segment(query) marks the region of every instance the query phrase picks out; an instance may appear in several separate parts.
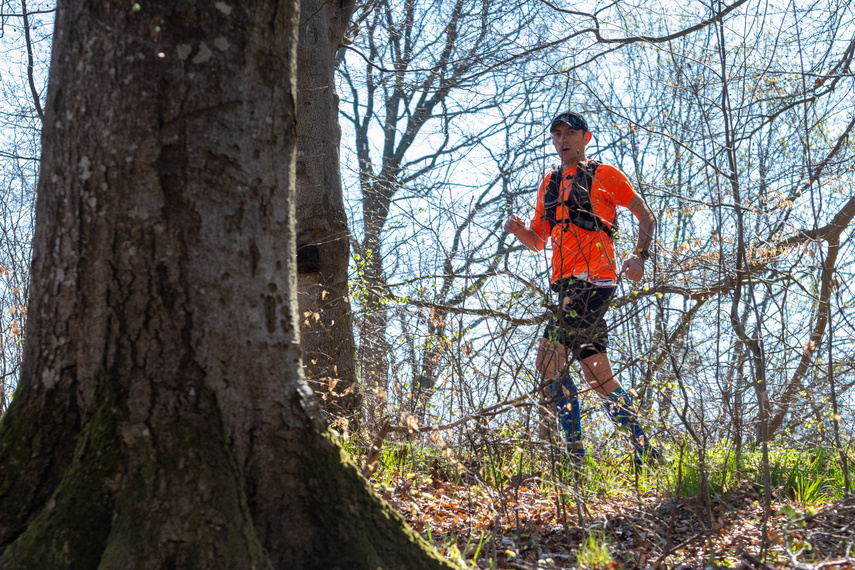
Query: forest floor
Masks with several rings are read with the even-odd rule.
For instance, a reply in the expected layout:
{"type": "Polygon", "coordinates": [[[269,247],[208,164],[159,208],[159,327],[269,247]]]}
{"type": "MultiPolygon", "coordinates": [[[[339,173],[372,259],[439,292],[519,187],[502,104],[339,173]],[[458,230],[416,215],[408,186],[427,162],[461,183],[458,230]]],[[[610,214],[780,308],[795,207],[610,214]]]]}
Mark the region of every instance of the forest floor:
{"type": "MultiPolygon", "coordinates": [[[[789,489],[785,480],[772,491],[768,520],[764,526],[764,491],[750,478],[731,477],[729,487],[717,487],[712,473],[705,500],[691,488],[691,469],[680,468],[682,492],[675,485],[675,466],[618,471],[612,466],[589,460],[583,469],[546,475],[511,475],[507,465],[490,477],[481,467],[479,476],[470,470],[443,468],[435,458],[431,467],[419,470],[381,467],[371,480],[377,492],[403,516],[410,525],[448,557],[469,568],[554,569],[567,568],[645,569],[654,568],[689,570],[694,568],[787,569],[855,569],[855,498],[833,498],[826,486],[806,486],[798,481],[789,489]],[[762,548],[765,527],[768,548],[762,548]]],[[[779,477],[789,472],[776,466],[779,477]]]]}

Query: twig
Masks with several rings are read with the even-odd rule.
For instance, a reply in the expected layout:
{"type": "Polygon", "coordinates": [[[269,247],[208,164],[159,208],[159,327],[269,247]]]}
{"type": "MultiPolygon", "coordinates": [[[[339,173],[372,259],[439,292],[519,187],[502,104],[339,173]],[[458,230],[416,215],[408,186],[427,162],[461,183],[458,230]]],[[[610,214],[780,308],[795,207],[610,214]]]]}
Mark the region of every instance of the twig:
{"type": "Polygon", "coordinates": [[[759,559],[745,551],[740,552],[740,557],[752,566],[760,570],[775,570],[773,567],[766,564],[759,559]]]}
{"type": "Polygon", "coordinates": [[[34,59],[29,26],[28,16],[26,4],[26,0],[21,0],[23,19],[23,25],[28,57],[28,64],[27,68],[29,85],[40,122],[44,122],[44,114],[40,102],[40,98],[34,82],[34,59]]]}
{"type": "Polygon", "coordinates": [[[423,433],[435,431],[441,431],[451,429],[480,418],[494,416],[503,413],[509,409],[537,405],[527,400],[531,397],[531,393],[511,400],[507,400],[486,408],[477,413],[471,414],[451,423],[437,426],[390,426],[389,431],[396,433],[423,433]]]}
{"type": "Polygon", "coordinates": [[[380,429],[372,443],[371,449],[367,458],[366,463],[362,470],[363,476],[367,479],[371,477],[376,470],[379,460],[380,453],[384,439],[388,434],[390,430],[390,425],[388,419],[385,419],[380,429]]]}

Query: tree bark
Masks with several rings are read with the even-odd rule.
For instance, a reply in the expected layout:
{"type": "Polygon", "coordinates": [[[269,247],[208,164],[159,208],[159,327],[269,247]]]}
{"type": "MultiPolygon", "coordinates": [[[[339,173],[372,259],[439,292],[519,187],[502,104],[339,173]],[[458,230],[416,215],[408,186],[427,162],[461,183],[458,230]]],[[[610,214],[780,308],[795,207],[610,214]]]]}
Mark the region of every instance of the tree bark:
{"type": "Polygon", "coordinates": [[[363,283],[374,288],[365,290],[363,305],[364,313],[359,325],[360,346],[358,352],[359,365],[365,385],[376,394],[382,394],[381,398],[372,398],[367,413],[369,426],[374,433],[383,423],[382,417],[386,415],[386,396],[390,387],[389,372],[391,345],[387,338],[389,319],[386,300],[381,292],[385,289],[386,281],[381,244],[381,233],[387,219],[391,200],[386,195],[385,186],[375,183],[374,188],[379,190],[366,192],[363,184],[363,221],[365,237],[359,251],[361,256],[360,262],[363,266],[363,283]]]}
{"type": "Polygon", "coordinates": [[[43,133],[28,327],[21,380],[11,407],[0,422],[0,568],[440,568],[446,564],[371,491],[325,429],[301,372],[297,322],[294,199],[296,120],[295,75],[298,8],[295,0],[241,3],[152,0],[129,10],[127,2],[72,0],[59,2],[43,133]]]}
{"type": "Polygon", "coordinates": [[[334,82],[335,55],[354,7],[352,0],[326,2],[319,0],[301,0],[301,18],[298,53],[297,189],[296,198],[299,314],[305,374],[326,412],[351,421],[357,419],[362,400],[362,389],[357,379],[355,345],[348,285],[348,271],[350,238],[343,198],[339,154],[341,131],[338,119],[339,101],[334,82]]]}

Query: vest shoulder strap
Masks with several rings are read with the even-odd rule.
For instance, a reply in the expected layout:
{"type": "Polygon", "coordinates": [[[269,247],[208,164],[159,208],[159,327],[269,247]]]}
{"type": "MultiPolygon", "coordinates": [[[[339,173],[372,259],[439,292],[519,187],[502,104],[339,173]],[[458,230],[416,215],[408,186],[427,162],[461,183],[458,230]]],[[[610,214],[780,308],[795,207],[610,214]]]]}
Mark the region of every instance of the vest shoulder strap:
{"type": "Polygon", "coordinates": [[[597,169],[600,163],[590,160],[587,164],[578,166],[571,182],[571,191],[565,200],[560,200],[561,173],[560,169],[552,169],[549,182],[543,196],[544,212],[544,219],[548,225],[547,229],[550,234],[553,227],[559,224],[570,223],[588,231],[602,231],[611,239],[617,229],[616,217],[608,224],[604,222],[594,213],[590,195],[591,185],[597,169]],[[566,205],[567,217],[560,219],[555,218],[558,205],[566,205]]]}

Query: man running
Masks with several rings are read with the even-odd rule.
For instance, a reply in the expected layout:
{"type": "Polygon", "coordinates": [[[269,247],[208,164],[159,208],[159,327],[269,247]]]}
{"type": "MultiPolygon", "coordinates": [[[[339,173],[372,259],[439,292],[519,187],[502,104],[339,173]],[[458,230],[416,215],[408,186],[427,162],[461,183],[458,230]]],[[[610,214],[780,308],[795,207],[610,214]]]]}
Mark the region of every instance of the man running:
{"type": "Polygon", "coordinates": [[[616,167],[586,159],[585,148],[592,138],[587,122],[578,112],[560,112],[552,121],[550,127],[553,145],[561,160],[560,170],[545,175],[539,185],[534,215],[529,226],[513,213],[504,224],[505,231],[514,234],[528,249],[542,251],[550,237],[552,241],[552,264],[551,289],[558,294],[558,313],[551,318],[540,340],[535,367],[548,383],[549,395],[554,402],[571,453],[578,457],[584,456],[578,392],[566,369],[567,358],[571,355],[580,361],[585,380],[603,401],[606,412],[620,430],[629,432],[637,463],[661,461],[661,455],[653,446],[639,423],[630,398],[614,376],[606,351],[608,344],[608,326],[604,318],[610,298],[615,291],[617,278],[613,238],[616,206],[627,207],[639,221],[639,233],[634,255],[623,263],[621,272],[634,282],[642,279],[656,225],[655,216],[643,198],[635,192],[628,178],[616,167]]]}

